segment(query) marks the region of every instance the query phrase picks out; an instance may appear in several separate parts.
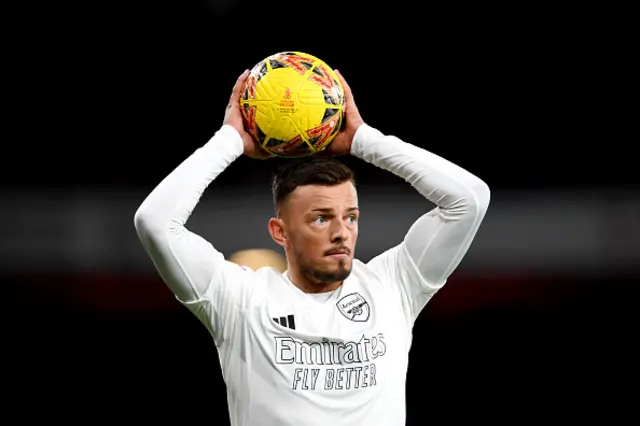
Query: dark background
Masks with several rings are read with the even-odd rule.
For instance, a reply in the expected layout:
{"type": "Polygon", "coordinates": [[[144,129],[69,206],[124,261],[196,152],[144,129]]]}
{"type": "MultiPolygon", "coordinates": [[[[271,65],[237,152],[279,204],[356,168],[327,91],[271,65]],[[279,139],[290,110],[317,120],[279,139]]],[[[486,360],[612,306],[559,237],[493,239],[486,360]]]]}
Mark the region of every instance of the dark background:
{"type": "MultiPolygon", "coordinates": [[[[343,73],[353,90],[362,116],[370,125],[446,157],[483,178],[492,188],[492,206],[468,256],[443,290],[430,302],[416,324],[408,378],[408,424],[417,425],[467,420],[520,422],[533,416],[560,421],[606,415],[610,422],[634,406],[637,330],[637,302],[640,271],[640,201],[633,149],[638,133],[630,130],[633,99],[627,81],[632,57],[624,11],[550,7],[431,6],[399,1],[378,4],[357,2],[263,2],[229,0],[168,2],[23,3],[8,11],[5,64],[8,111],[4,114],[7,131],[3,153],[1,271],[5,300],[8,390],[25,418],[140,421],[175,420],[227,425],[226,400],[215,349],[203,326],[173,299],[135,238],[133,212],[153,186],[218,130],[232,85],[240,73],[268,55],[286,49],[312,53],[343,73]]],[[[269,219],[252,211],[268,207],[269,177],[273,163],[240,158],[214,182],[228,205],[246,212],[243,221],[225,235],[203,206],[202,233],[228,255],[239,248],[275,248],[244,229],[246,224],[269,219]]],[[[363,202],[374,206],[369,235],[396,221],[398,212],[424,208],[410,192],[380,208],[374,194],[407,190],[405,182],[354,158],[344,159],[358,174],[363,202]]],[[[363,259],[382,242],[371,239],[362,242],[363,259]]],[[[390,244],[403,236],[395,231],[387,237],[390,244]]]]}

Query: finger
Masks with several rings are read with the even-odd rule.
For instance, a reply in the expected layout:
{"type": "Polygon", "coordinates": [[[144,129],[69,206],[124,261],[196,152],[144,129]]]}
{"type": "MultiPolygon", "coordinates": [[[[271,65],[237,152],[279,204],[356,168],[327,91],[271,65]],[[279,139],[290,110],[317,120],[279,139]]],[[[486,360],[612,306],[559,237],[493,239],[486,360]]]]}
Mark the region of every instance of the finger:
{"type": "Polygon", "coordinates": [[[273,158],[276,156],[268,152],[260,147],[257,147],[256,152],[256,158],[264,160],[268,159],[273,158]]]}
{"type": "Polygon", "coordinates": [[[231,102],[239,100],[243,89],[244,84],[249,75],[250,71],[249,70],[245,70],[238,78],[233,88],[230,100],[231,102]]]}
{"type": "Polygon", "coordinates": [[[248,144],[255,146],[253,152],[250,156],[257,159],[266,159],[275,157],[275,156],[260,146],[250,135],[247,134],[243,136],[243,143],[248,144]]]}
{"type": "Polygon", "coordinates": [[[344,90],[345,98],[346,101],[352,101],[353,97],[351,89],[345,79],[340,72],[336,69],[335,72],[338,77],[340,80],[344,90]]]}
{"type": "Polygon", "coordinates": [[[332,151],[330,147],[327,148],[314,154],[314,156],[321,158],[330,158],[333,156],[332,151]]]}

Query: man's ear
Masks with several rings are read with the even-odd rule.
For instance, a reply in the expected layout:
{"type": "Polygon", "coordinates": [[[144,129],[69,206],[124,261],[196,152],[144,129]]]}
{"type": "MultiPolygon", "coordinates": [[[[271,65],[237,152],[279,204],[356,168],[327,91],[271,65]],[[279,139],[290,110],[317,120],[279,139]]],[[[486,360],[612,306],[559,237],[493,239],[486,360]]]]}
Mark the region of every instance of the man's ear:
{"type": "Polygon", "coordinates": [[[286,249],[289,243],[287,239],[285,226],[283,220],[279,218],[271,218],[268,224],[269,232],[274,242],[286,249]]]}

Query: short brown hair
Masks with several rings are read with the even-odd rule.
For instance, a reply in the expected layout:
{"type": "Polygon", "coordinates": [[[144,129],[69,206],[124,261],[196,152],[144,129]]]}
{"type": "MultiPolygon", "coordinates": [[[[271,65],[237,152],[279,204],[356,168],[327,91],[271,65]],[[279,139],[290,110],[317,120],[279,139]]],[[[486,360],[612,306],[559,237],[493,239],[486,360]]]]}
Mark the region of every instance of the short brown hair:
{"type": "Polygon", "coordinates": [[[275,170],[272,181],[272,191],[274,207],[277,214],[281,204],[297,187],[307,185],[324,185],[331,186],[340,184],[349,181],[356,185],[355,175],[352,170],[337,159],[307,156],[302,158],[290,159],[284,160],[275,170]]]}

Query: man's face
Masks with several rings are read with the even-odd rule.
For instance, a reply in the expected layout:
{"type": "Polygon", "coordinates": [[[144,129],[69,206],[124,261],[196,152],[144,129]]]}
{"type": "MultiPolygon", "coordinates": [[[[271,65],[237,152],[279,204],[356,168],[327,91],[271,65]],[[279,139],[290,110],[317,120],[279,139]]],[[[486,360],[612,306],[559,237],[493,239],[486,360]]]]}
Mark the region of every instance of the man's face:
{"type": "Polygon", "coordinates": [[[357,192],[352,182],[345,182],[334,186],[308,185],[297,187],[287,198],[283,220],[285,224],[289,246],[289,255],[294,257],[300,272],[319,283],[332,283],[341,281],[347,278],[351,271],[356,242],[358,235],[358,220],[359,214],[357,192]]]}

